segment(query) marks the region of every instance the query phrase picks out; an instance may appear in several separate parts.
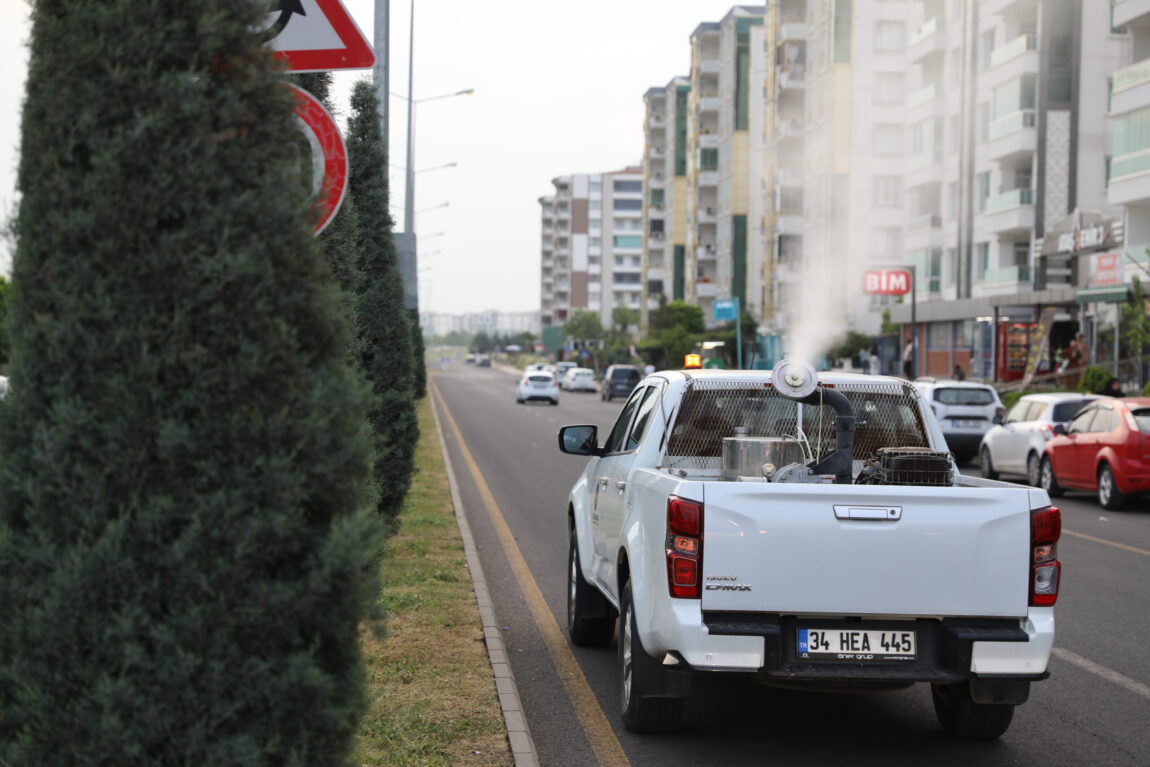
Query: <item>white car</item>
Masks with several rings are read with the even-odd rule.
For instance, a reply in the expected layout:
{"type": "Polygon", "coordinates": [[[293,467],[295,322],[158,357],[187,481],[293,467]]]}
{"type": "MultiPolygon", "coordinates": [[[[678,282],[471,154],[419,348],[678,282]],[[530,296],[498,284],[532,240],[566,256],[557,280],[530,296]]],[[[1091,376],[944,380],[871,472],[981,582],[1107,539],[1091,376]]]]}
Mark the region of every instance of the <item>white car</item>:
{"type": "Polygon", "coordinates": [[[516,404],[522,404],[534,400],[546,400],[556,407],[559,403],[560,390],[554,372],[536,370],[524,373],[518,385],[517,390],[516,404]]]}
{"type": "Polygon", "coordinates": [[[970,461],[977,456],[984,435],[997,423],[1001,423],[1005,410],[996,390],[990,385],[967,381],[920,379],[912,382],[928,401],[943,431],[948,447],[959,463],[970,461]]]}
{"type": "Polygon", "coordinates": [[[598,387],[595,372],[588,368],[571,368],[566,374],[561,383],[561,387],[571,392],[578,391],[598,392],[598,387]]]}
{"type": "Polygon", "coordinates": [[[1054,426],[1067,422],[1089,402],[1100,397],[1094,394],[1069,393],[1025,394],[1008,412],[1003,423],[992,427],[983,438],[979,453],[982,477],[996,479],[1001,475],[1025,477],[1029,485],[1039,487],[1041,462],[1046,444],[1054,437],[1054,426]]]}

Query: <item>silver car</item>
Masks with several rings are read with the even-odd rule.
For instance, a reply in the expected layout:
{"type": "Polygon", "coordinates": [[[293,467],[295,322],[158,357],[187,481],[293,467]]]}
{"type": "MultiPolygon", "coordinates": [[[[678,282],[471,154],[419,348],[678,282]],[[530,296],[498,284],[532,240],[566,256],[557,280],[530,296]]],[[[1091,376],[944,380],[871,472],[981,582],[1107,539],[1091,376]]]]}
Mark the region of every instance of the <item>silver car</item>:
{"type": "Polygon", "coordinates": [[[994,480],[1002,475],[1022,477],[1032,486],[1040,486],[1040,467],[1045,445],[1054,437],[1054,426],[1067,422],[1090,401],[1098,399],[1097,395],[1075,393],[1025,394],[1008,412],[1003,423],[992,427],[984,436],[979,451],[981,475],[994,480]]]}

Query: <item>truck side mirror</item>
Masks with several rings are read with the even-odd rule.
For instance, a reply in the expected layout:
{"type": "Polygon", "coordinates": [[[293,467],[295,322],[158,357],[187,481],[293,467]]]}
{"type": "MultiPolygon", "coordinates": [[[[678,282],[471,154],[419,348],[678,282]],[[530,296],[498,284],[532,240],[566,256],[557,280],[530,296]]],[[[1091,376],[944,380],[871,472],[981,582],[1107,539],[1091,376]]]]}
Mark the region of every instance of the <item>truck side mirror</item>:
{"type": "Polygon", "coordinates": [[[559,448],[561,452],[574,455],[591,456],[600,454],[597,438],[597,425],[574,425],[561,427],[558,433],[559,448]]]}
{"type": "Polygon", "coordinates": [[[1061,435],[1067,434],[1067,431],[1065,425],[1060,423],[1054,425],[1053,429],[1053,433],[1061,435]]]}

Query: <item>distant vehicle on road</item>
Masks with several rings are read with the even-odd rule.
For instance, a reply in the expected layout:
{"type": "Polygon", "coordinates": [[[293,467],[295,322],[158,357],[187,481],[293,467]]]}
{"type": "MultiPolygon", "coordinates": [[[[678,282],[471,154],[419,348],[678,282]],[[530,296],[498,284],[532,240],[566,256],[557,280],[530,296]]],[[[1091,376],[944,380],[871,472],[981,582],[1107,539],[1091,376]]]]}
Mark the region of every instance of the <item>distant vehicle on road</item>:
{"type": "Polygon", "coordinates": [[[571,361],[563,361],[555,363],[555,370],[558,380],[562,383],[567,373],[574,368],[578,367],[578,363],[571,361]]]}
{"type": "Polygon", "coordinates": [[[594,371],[588,368],[581,368],[577,367],[568,370],[561,382],[561,387],[570,392],[580,391],[597,392],[599,388],[594,371]]]}
{"type": "Polygon", "coordinates": [[[1092,401],[1098,399],[1098,395],[1068,392],[1025,395],[1011,408],[1002,424],[994,425],[983,437],[979,453],[982,477],[997,479],[1000,475],[1022,477],[1032,486],[1039,486],[1041,461],[1047,444],[1054,438],[1056,426],[1065,423],[1092,401]]]}
{"type": "Polygon", "coordinates": [[[614,397],[628,397],[642,379],[642,374],[638,367],[631,365],[618,364],[609,366],[604,373],[600,389],[601,399],[610,403],[614,397]]]}
{"type": "Polygon", "coordinates": [[[476,362],[477,367],[491,367],[491,359],[489,355],[481,354],[477,355],[476,362]]]}
{"type": "Polygon", "coordinates": [[[1040,470],[1040,486],[1052,497],[1061,496],[1066,488],[1096,492],[1100,504],[1105,508],[1114,510],[1124,508],[1131,495],[1150,493],[1150,464],[1143,457],[1150,445],[1150,398],[1144,397],[1119,399],[1103,397],[1091,403],[1064,425],[1054,426],[1055,436],[1046,446],[1040,470]]]}
{"type": "Polygon", "coordinates": [[[983,436],[997,423],[1001,423],[1005,410],[996,390],[987,384],[965,381],[928,379],[920,378],[912,383],[925,395],[938,420],[949,448],[959,463],[968,462],[978,455],[983,436]]]}
{"type": "Polygon", "coordinates": [[[553,373],[546,371],[531,371],[525,373],[521,378],[517,388],[516,404],[524,404],[529,401],[542,400],[547,401],[556,407],[559,403],[560,390],[556,379],[553,373]]]}

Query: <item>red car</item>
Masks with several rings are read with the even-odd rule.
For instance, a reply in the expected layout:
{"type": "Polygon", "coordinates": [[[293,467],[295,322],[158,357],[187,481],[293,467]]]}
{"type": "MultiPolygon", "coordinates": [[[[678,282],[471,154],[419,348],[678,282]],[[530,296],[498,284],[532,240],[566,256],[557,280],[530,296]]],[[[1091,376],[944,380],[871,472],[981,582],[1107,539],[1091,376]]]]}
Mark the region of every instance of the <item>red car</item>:
{"type": "Polygon", "coordinates": [[[1150,397],[1133,398],[1105,398],[1094,401],[1063,426],[1059,425],[1054,428],[1055,436],[1047,445],[1040,470],[1040,485],[1052,497],[1060,497],[1065,489],[1072,489],[1097,492],[1099,501],[1106,509],[1119,509],[1125,506],[1129,496],[1150,492],[1150,397]]]}

